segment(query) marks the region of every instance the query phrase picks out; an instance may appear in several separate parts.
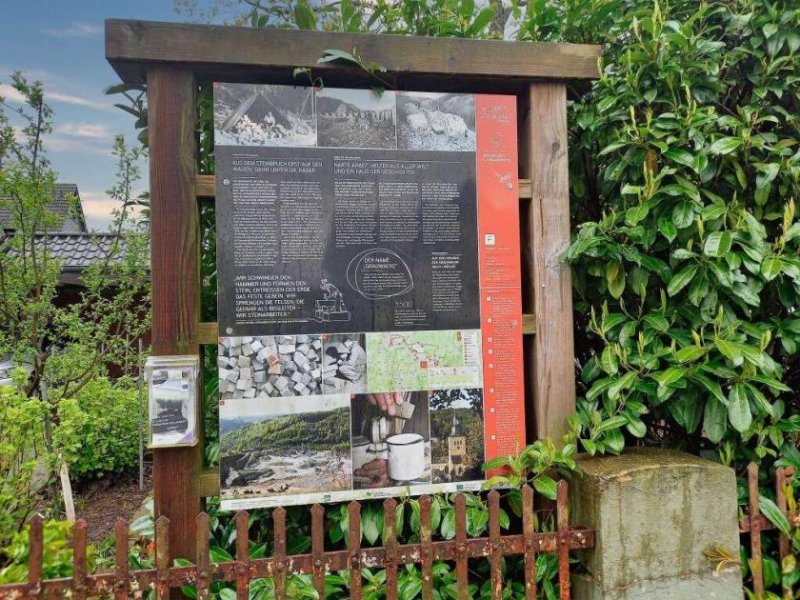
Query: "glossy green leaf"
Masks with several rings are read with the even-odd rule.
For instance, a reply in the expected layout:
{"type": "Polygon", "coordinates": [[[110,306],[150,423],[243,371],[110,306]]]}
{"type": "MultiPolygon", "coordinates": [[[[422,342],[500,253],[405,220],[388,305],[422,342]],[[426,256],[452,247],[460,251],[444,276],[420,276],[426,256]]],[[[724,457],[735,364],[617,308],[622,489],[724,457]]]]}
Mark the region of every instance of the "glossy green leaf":
{"type": "Polygon", "coordinates": [[[540,475],[533,480],[533,486],[536,491],[543,496],[552,500],[555,500],[557,496],[557,483],[551,478],[544,475],[540,475]]]}
{"type": "Polygon", "coordinates": [[[622,432],[618,429],[612,429],[605,434],[605,442],[609,450],[613,453],[618,454],[625,448],[625,440],[622,432]]]}
{"type": "Polygon", "coordinates": [[[445,540],[454,539],[456,531],[455,522],[455,513],[454,509],[449,509],[443,512],[440,529],[440,533],[445,540]]]}
{"type": "Polygon", "coordinates": [[[666,239],[671,242],[676,238],[677,234],[677,229],[674,223],[670,219],[662,218],[658,220],[658,226],[659,230],[666,239]]]}
{"type": "Polygon", "coordinates": [[[632,226],[637,224],[647,217],[649,210],[646,204],[642,204],[631,208],[626,211],[626,215],[625,219],[627,224],[632,226]]]}
{"type": "Polygon", "coordinates": [[[618,398],[621,391],[625,389],[629,389],[635,380],[638,374],[632,371],[625,374],[610,385],[608,389],[608,394],[609,398],[614,399],[618,398]]]}
{"type": "Polygon", "coordinates": [[[706,402],[704,410],[703,426],[703,430],[705,434],[711,442],[716,443],[720,442],[727,430],[728,416],[728,410],[727,406],[712,396],[706,402]]]}
{"type": "Polygon", "coordinates": [[[670,367],[663,371],[652,374],[651,376],[658,382],[659,386],[663,386],[665,387],[677,382],[683,378],[686,373],[686,369],[679,367],[670,367]]]}
{"type": "Polygon", "coordinates": [[[752,423],[752,416],[748,398],[744,386],[737,383],[732,386],[729,393],[728,416],[731,425],[737,432],[743,432],[747,430],[752,423]]]}
{"type": "Polygon", "coordinates": [[[692,203],[688,201],[682,201],[674,207],[672,214],[672,218],[675,225],[678,229],[683,229],[688,227],[694,223],[694,207],[692,203]]]}
{"type": "Polygon", "coordinates": [[[673,276],[668,285],[667,289],[669,296],[674,296],[689,284],[697,272],[698,267],[695,263],[684,268],[673,276]]]}
{"type": "Polygon", "coordinates": [[[761,265],[761,273],[768,282],[776,278],[782,271],[784,265],[783,258],[776,256],[765,258],[761,265]]]}
{"type": "Polygon", "coordinates": [[[675,357],[678,361],[683,363],[695,361],[705,355],[705,348],[694,346],[688,346],[679,350],[675,353],[675,357]]]}
{"type": "Polygon", "coordinates": [[[724,232],[715,232],[708,235],[704,245],[704,252],[707,256],[716,257],[723,256],[731,251],[732,237],[730,233],[726,231],[724,232]]]}
{"type": "Polygon", "coordinates": [[[782,533],[787,536],[791,534],[791,527],[785,514],[780,509],[775,502],[765,496],[759,495],[758,503],[760,512],[782,533]]]}
{"type": "Polygon", "coordinates": [[[606,269],[606,278],[609,291],[614,298],[620,298],[625,289],[626,275],[621,263],[617,261],[614,261],[607,264],[606,269]]]}
{"type": "Polygon", "coordinates": [[[603,369],[607,374],[612,375],[616,374],[619,367],[617,357],[613,347],[611,346],[606,346],[601,355],[600,363],[603,369]]]}
{"type": "Polygon", "coordinates": [[[742,144],[742,140],[739,138],[727,137],[723,137],[712,144],[709,149],[709,153],[716,155],[724,155],[729,154],[738,148],[742,144]]]}
{"type": "Polygon", "coordinates": [[[673,148],[664,153],[665,157],[675,162],[693,169],[695,168],[695,156],[690,152],[684,149],[678,148],[673,148]]]}

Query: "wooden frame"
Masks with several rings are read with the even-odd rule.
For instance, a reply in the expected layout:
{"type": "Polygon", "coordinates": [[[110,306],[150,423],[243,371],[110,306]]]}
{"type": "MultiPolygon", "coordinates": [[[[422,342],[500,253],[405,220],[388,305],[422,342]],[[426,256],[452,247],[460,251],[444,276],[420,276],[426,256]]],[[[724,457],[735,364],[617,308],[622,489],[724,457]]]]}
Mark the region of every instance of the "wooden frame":
{"type": "Polygon", "coordinates": [[[521,91],[533,79],[586,80],[597,78],[600,47],[591,45],[468,40],[455,38],[422,38],[406,36],[340,33],[180,24],[139,21],[106,20],[106,57],[124,82],[139,83],[146,81],[148,69],[154,65],[166,63],[188,65],[199,78],[233,81],[267,81],[274,83],[298,83],[292,74],[295,67],[314,67],[330,85],[375,84],[368,74],[334,63],[316,64],[326,49],[340,49],[362,57],[366,63],[375,62],[386,68],[385,78],[400,78],[400,86],[411,81],[417,90],[429,87],[452,91],[457,88],[473,92],[515,88],[521,91]]]}
{"type": "MultiPolygon", "coordinates": [[[[572,305],[570,271],[560,258],[570,241],[566,120],[567,82],[597,78],[600,46],[529,43],[257,29],[113,20],[106,21],[106,56],[125,83],[147,83],[149,115],[153,301],[153,354],[197,354],[201,344],[216,343],[217,324],[199,322],[199,231],[197,198],[214,196],[214,177],[196,175],[195,92],[200,81],[297,83],[292,74],[295,67],[312,67],[328,84],[362,88],[371,84],[369,74],[338,63],[315,64],[326,49],[339,49],[359,55],[364,62],[377,62],[387,69],[384,77],[401,89],[509,93],[517,94],[521,121],[520,156],[522,217],[525,318],[526,399],[529,439],[551,437],[558,442],[566,429],[566,418],[575,411],[572,305]]],[[[194,448],[156,451],[154,477],[156,517],[165,516],[171,521],[169,545],[173,556],[195,557],[196,541],[194,516],[200,511],[201,497],[218,493],[217,471],[201,473],[202,445],[194,448]]]]}

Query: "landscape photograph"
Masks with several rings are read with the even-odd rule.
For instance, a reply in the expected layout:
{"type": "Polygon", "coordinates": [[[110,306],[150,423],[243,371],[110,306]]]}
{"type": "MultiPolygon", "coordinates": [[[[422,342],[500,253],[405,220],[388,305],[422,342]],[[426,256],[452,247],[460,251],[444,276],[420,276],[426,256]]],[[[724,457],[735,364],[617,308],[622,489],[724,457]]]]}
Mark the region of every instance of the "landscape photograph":
{"type": "Polygon", "coordinates": [[[395,95],[389,91],[379,94],[371,90],[326,88],[317,94],[316,101],[318,140],[318,145],[324,147],[334,147],[392,149],[397,148],[395,120],[396,122],[395,95]]]}
{"type": "Polygon", "coordinates": [[[220,402],[220,437],[221,495],[223,500],[260,497],[279,494],[302,494],[346,490],[351,489],[352,463],[350,453],[350,399],[348,395],[314,396],[272,399],[267,402],[257,399],[224,400],[220,402]]]}

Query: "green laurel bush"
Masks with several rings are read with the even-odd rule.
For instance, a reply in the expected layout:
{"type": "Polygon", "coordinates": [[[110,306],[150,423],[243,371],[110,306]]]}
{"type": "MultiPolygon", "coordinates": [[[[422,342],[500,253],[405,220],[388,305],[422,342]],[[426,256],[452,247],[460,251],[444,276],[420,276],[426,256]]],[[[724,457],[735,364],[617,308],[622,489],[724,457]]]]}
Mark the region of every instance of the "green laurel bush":
{"type": "Polygon", "coordinates": [[[677,426],[676,445],[717,449],[725,460],[763,458],[796,441],[800,420],[791,384],[798,376],[800,272],[800,224],[795,205],[800,193],[800,12],[793,3],[755,0],[724,3],[673,2],[669,4],[602,2],[625,10],[607,12],[606,28],[592,32],[595,41],[606,41],[601,78],[570,107],[571,197],[578,230],[566,257],[572,263],[579,324],[578,350],[584,394],[573,423],[587,452],[619,452],[630,440],[643,437],[659,422],[677,426]]]}

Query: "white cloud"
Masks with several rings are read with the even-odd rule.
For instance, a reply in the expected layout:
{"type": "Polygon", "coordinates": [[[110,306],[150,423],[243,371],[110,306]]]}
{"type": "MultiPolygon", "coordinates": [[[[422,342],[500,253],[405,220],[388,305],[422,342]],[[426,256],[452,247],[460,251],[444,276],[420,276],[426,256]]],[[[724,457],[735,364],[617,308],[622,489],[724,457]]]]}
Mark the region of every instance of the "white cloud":
{"type": "MultiPolygon", "coordinates": [[[[106,231],[113,223],[113,210],[121,208],[118,201],[108,198],[105,193],[93,190],[88,190],[84,191],[79,189],[79,193],[84,214],[86,218],[88,228],[92,231],[106,231]]],[[[136,208],[133,212],[138,215],[141,209],[136,208]]]]}
{"type": "Polygon", "coordinates": [[[81,22],[73,22],[71,25],[60,28],[46,28],[42,30],[48,36],[61,38],[66,37],[91,37],[99,34],[104,30],[100,27],[89,23],[81,22]]]}
{"type": "Polygon", "coordinates": [[[65,123],[56,127],[54,133],[58,135],[71,136],[73,137],[107,141],[110,147],[112,139],[113,141],[114,134],[108,126],[108,125],[100,123],[75,122],[73,123],[65,123]]]}
{"type": "Polygon", "coordinates": [[[25,96],[9,84],[0,83],[0,97],[4,98],[6,101],[16,103],[25,103],[25,96]]]}
{"type": "MultiPolygon", "coordinates": [[[[61,103],[111,112],[118,111],[112,104],[58,91],[50,91],[46,86],[44,91],[46,102],[51,102],[61,103]]],[[[11,103],[21,104],[25,102],[25,97],[12,86],[8,84],[0,83],[0,96],[11,103]]]]}
{"type": "Polygon", "coordinates": [[[107,143],[101,143],[96,139],[84,139],[73,136],[54,133],[45,137],[44,142],[45,151],[79,153],[83,153],[111,157],[111,140],[107,143]]]}
{"type": "Polygon", "coordinates": [[[50,100],[57,102],[79,106],[107,111],[116,111],[112,104],[98,101],[75,95],[55,91],[51,91],[48,93],[45,89],[45,100],[50,100]]]}
{"type": "MultiPolygon", "coordinates": [[[[60,152],[79,153],[110,157],[113,144],[114,133],[106,125],[87,123],[69,123],[56,127],[53,132],[45,136],[43,142],[46,151],[60,152]]],[[[21,126],[12,126],[17,142],[26,142],[26,136],[21,126]]]]}
{"type": "Polygon", "coordinates": [[[119,203],[108,198],[104,192],[78,189],[84,214],[86,218],[88,228],[95,231],[106,230],[113,221],[112,211],[119,207],[119,203]]]}
{"type": "MultiPolygon", "coordinates": [[[[79,153],[108,157],[111,157],[114,133],[106,126],[101,124],[79,123],[69,123],[62,126],[56,127],[53,132],[45,136],[43,140],[45,151],[79,153]]],[[[12,126],[17,142],[25,143],[26,137],[22,127],[12,126]]]]}

